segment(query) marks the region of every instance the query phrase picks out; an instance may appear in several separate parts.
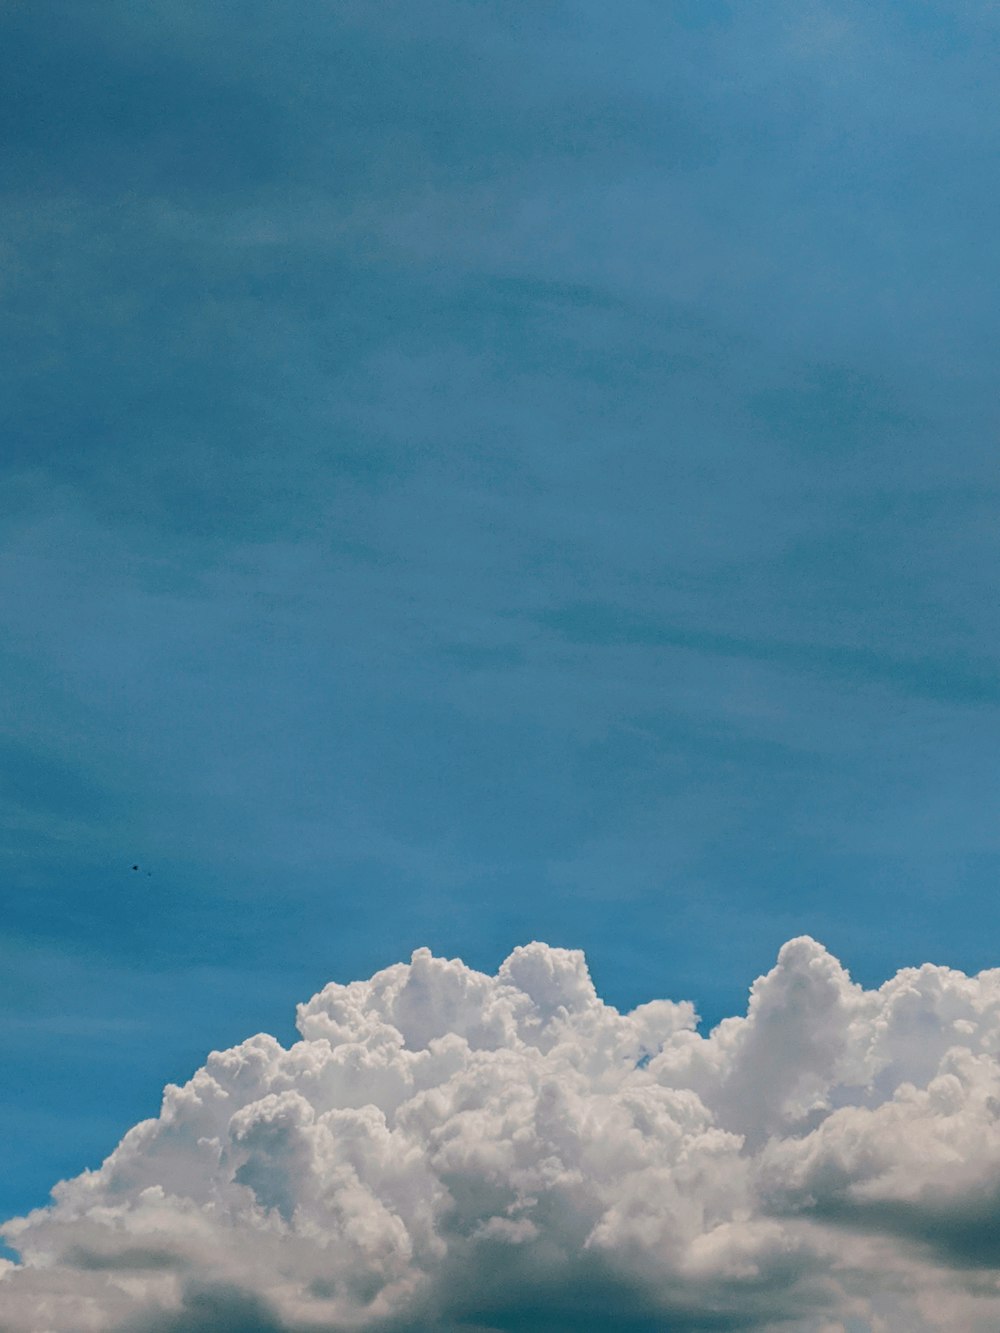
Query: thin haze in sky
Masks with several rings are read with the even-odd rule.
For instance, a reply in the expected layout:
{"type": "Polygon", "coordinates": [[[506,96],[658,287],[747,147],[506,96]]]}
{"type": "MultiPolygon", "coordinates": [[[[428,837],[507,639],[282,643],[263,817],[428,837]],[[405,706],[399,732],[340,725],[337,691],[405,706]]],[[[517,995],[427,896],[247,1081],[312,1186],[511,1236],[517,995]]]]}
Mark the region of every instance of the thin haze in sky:
{"type": "Polygon", "coordinates": [[[22,1218],[67,1179],[54,1209],[8,1227],[0,1329],[70,1329],[561,1328],[606,1329],[995,1330],[997,1314],[996,978],[998,833],[997,257],[1000,10],[986,0],[731,4],[715,0],[143,0],[30,0],[0,11],[3,446],[0,450],[0,853],[3,859],[0,1218],[22,1218]],[[315,994],[296,1047],[293,1006],[315,994]]]}

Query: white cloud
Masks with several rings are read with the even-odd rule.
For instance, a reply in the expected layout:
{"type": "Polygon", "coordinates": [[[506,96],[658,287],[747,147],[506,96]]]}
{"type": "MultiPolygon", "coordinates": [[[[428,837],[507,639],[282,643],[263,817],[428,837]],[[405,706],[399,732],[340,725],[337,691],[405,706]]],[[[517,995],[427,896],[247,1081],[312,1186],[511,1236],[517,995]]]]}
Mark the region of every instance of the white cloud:
{"type": "Polygon", "coordinates": [[[866,992],[814,941],[802,937],[783,947],[776,967],[752,987],[748,1012],[701,1037],[691,1005],[655,1000],[624,1016],[597,998],[581,954],[534,944],[515,950],[493,978],[421,951],[365,981],[327,987],[297,1012],[302,1039],[287,1050],[266,1034],[211,1056],[187,1085],[167,1087],[160,1116],[133,1128],[100,1169],[56,1186],[53,1204],[3,1228],[24,1263],[0,1270],[0,1327],[13,1333],[139,1330],[473,1329],[768,1330],[996,1329],[1000,1318],[1000,970],[972,977],[933,966],[904,970],[875,992],[866,992]]]}

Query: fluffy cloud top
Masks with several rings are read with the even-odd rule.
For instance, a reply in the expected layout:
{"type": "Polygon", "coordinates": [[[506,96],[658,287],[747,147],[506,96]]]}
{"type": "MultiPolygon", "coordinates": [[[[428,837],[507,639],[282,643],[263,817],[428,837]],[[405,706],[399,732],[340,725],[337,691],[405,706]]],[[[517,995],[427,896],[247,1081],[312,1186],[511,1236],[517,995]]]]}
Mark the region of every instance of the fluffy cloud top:
{"type": "Polygon", "coordinates": [[[730,1018],[703,1038],[691,1004],[656,1000],[623,1015],[597,998],[582,954],[535,943],[515,950],[493,978],[423,951],[365,981],[329,986],[297,1010],[301,1039],[288,1050],[267,1034],[211,1056],[185,1087],[167,1086],[159,1118],[134,1126],[100,1169],[56,1186],[53,1205],[8,1223],[2,1232],[24,1259],[0,1277],[0,1328],[15,1333],[214,1331],[468,1329],[517,1330],[986,1330],[1000,1325],[1000,970],[972,976],[930,965],[900,972],[876,991],[863,991],[818,943],[802,937],[785,945],[773,970],[753,984],[746,1016],[730,1018]]]}

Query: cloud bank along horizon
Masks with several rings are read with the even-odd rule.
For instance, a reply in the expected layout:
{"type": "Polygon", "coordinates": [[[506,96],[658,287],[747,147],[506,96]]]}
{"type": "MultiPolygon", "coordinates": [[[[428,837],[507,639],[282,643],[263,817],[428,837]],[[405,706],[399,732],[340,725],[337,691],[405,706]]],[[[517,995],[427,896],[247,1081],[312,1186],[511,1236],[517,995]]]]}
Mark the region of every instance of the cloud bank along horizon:
{"type": "Polygon", "coordinates": [[[6,1224],[1,1232],[23,1261],[4,1265],[0,1279],[0,1327],[10,1333],[128,1330],[132,1333],[371,1329],[847,1330],[994,1329],[1000,1325],[1000,1064],[1000,968],[974,976],[931,964],[901,970],[877,990],[864,990],[818,942],[804,935],[784,945],[773,970],[753,983],[746,1015],[727,1018],[703,1037],[693,1005],[657,998],[623,1014],[597,996],[582,952],[533,943],[515,949],[493,977],[422,950],[363,981],[328,985],[296,1011],[300,1039],[287,1049],[266,1033],[211,1055],[185,1086],[167,1085],[160,1116],[135,1125],[101,1167],[55,1186],[52,1204],[6,1224]]]}

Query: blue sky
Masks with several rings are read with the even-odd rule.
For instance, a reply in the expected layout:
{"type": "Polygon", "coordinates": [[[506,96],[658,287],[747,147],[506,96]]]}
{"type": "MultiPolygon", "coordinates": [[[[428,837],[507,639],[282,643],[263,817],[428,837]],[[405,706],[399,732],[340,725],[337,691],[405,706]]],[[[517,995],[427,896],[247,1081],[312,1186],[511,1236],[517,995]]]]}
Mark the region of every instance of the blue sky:
{"type": "Polygon", "coordinates": [[[3,1135],[12,1165],[0,1192],[4,1216],[43,1202],[54,1179],[98,1163],[128,1125],[157,1109],[161,1086],[255,1029],[289,1035],[294,1000],[400,959],[421,944],[487,969],[530,938],[586,950],[600,992],[621,1006],[663,994],[693,999],[709,1021],[740,1007],[746,987],[790,935],[812,932],[868,984],[925,957],[973,970],[996,963],[998,614],[996,61],[1000,13],[991,3],[791,4],[462,2],[278,5],[256,0],[107,0],[86,6],[34,0],[0,17],[4,289],[3,614],[3,1135]]]}

